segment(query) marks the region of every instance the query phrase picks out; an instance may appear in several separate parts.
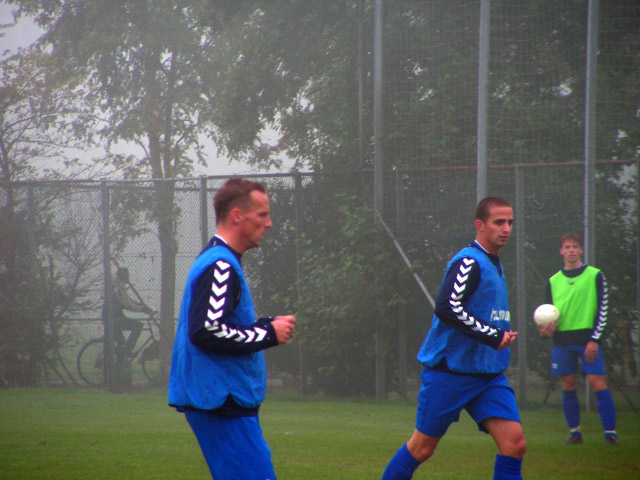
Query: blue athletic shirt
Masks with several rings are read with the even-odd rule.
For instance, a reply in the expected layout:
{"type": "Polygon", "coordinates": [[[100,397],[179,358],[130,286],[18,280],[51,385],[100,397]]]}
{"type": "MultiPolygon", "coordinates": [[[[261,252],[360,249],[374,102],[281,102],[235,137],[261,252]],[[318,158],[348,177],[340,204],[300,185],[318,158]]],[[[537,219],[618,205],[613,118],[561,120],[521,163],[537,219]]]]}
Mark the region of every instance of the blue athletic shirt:
{"type": "Polygon", "coordinates": [[[169,404],[179,410],[192,409],[210,410],[223,415],[254,415],[264,398],[266,383],[266,369],[262,350],[277,345],[277,338],[269,317],[256,320],[252,297],[241,267],[241,255],[234,251],[219,237],[213,237],[207,246],[195,260],[188,275],[182,301],[174,345],[169,384],[169,404]]]}
{"type": "Polygon", "coordinates": [[[449,263],[436,302],[436,306],[432,326],[418,355],[418,360],[425,366],[455,373],[474,374],[497,374],[502,372],[509,366],[510,354],[509,348],[497,350],[506,331],[510,331],[510,316],[506,280],[498,257],[489,253],[474,241],[455,255],[449,263]]]}

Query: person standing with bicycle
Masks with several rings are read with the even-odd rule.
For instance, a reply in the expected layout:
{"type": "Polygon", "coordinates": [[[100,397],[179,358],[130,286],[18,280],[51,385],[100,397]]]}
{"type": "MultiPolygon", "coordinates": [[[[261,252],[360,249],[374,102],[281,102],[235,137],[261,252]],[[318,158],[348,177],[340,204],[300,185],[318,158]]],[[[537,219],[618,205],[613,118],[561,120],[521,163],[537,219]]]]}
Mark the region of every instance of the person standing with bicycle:
{"type": "Polygon", "coordinates": [[[264,233],[272,226],[268,196],[263,184],[239,178],[229,179],[214,196],[217,233],[194,261],[186,281],[174,344],[168,391],[168,404],[184,414],[198,440],[212,476],[217,480],[276,480],[269,448],[262,434],[258,418],[258,411],[266,393],[266,371],[263,350],[289,342],[294,333],[295,317],[290,315],[256,319],[252,298],[241,264],[242,255],[248,250],[259,246],[264,233]]]}

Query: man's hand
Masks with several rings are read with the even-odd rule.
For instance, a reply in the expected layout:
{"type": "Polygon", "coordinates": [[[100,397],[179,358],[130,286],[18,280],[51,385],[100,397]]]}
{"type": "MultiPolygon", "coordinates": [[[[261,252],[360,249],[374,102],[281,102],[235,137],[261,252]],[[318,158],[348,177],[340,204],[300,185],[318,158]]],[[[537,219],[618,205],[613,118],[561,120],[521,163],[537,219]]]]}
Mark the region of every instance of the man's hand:
{"type": "Polygon", "coordinates": [[[540,337],[543,338],[550,338],[557,328],[558,324],[558,322],[553,321],[548,323],[546,323],[548,324],[542,327],[538,327],[538,332],[540,337]]]}
{"type": "Polygon", "coordinates": [[[508,347],[512,345],[516,338],[518,334],[518,332],[510,331],[506,331],[499,346],[498,345],[498,350],[501,350],[508,347]]]}
{"type": "Polygon", "coordinates": [[[295,331],[295,317],[291,315],[284,316],[276,316],[271,323],[275,331],[278,340],[278,344],[284,344],[288,342],[293,336],[295,331]]]}
{"type": "Polygon", "coordinates": [[[598,343],[591,341],[589,341],[586,346],[585,349],[584,353],[585,357],[587,363],[592,363],[596,361],[598,357],[598,343]]]}

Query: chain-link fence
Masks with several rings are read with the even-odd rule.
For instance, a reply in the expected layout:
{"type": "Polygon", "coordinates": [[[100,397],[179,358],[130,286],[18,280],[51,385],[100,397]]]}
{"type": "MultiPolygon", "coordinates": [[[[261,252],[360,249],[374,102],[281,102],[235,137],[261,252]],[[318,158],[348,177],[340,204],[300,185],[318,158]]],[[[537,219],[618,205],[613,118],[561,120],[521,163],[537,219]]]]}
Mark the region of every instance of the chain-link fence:
{"type": "MultiPolygon", "coordinates": [[[[144,327],[125,377],[113,376],[117,383],[147,384],[158,381],[158,348],[163,339],[158,329],[161,307],[162,257],[157,220],[154,216],[154,183],[149,181],[59,182],[12,183],[0,191],[6,206],[11,198],[12,215],[3,217],[3,264],[2,379],[5,384],[103,384],[111,379],[103,354],[105,330],[104,303],[118,270],[126,267],[130,273],[129,297],[153,310],[153,314],[127,312],[128,317],[141,321],[144,327]]],[[[244,262],[259,314],[298,313],[300,334],[292,345],[267,352],[271,383],[302,390],[327,390],[322,378],[334,379],[336,365],[328,374],[323,342],[329,338],[336,349],[342,336],[347,347],[340,362],[345,373],[353,366],[370,363],[368,376],[350,380],[371,386],[375,381],[375,361],[386,363],[387,391],[395,390],[406,396],[406,385],[413,385],[420,369],[414,359],[433,312],[381,229],[357,233],[361,227],[348,222],[357,212],[348,193],[350,188],[364,196],[364,205],[371,204],[371,171],[347,176],[292,174],[254,177],[268,185],[274,224],[261,247],[245,254],[244,262]],[[367,313],[367,289],[375,291],[379,275],[385,278],[381,291],[392,289],[402,300],[380,312],[387,324],[374,327],[370,318],[358,319],[358,309],[367,313]],[[367,251],[366,241],[378,245],[372,254],[361,259],[379,271],[370,273],[353,264],[349,279],[334,278],[342,263],[353,263],[353,250],[367,251]],[[353,248],[346,245],[334,257],[317,258],[317,243],[350,242],[344,226],[355,230],[356,242],[353,248]],[[356,312],[337,325],[336,338],[328,326],[348,312],[356,312]],[[331,292],[331,282],[346,282],[337,293],[331,292]],[[393,251],[379,262],[375,252],[393,251]],[[384,340],[380,349],[372,349],[380,334],[384,340]],[[328,295],[315,288],[327,288],[328,295]]],[[[503,196],[516,199],[518,230],[502,255],[510,286],[514,326],[525,334],[517,348],[531,353],[514,356],[513,376],[526,371],[543,378],[548,367],[548,351],[529,320],[536,305],[543,302],[545,280],[558,269],[557,238],[562,231],[580,228],[581,203],[567,199],[560,210],[555,195],[558,181],[571,190],[567,179],[576,178],[581,165],[555,165],[533,168],[513,167],[492,172],[510,187],[503,196]]],[[[614,202],[603,202],[598,217],[598,241],[611,256],[603,267],[611,286],[611,328],[608,341],[620,347],[610,362],[627,384],[633,384],[637,333],[633,319],[637,314],[637,256],[634,250],[628,206],[637,200],[633,187],[621,192],[611,181],[624,165],[599,165],[599,190],[615,189],[614,202]]],[[[431,185],[428,171],[399,172],[394,196],[397,207],[396,228],[419,276],[434,294],[449,256],[473,237],[472,203],[469,199],[467,224],[455,225],[447,220],[448,200],[438,185],[431,185]],[[421,184],[432,205],[427,210],[405,185],[411,182],[421,184]]],[[[175,260],[171,322],[174,327],[184,283],[191,263],[216,229],[211,197],[226,178],[209,177],[187,180],[164,180],[173,184],[175,260]]],[[[372,210],[364,210],[360,220],[376,229],[372,210]]]]}
{"type": "MultiPolygon", "coordinates": [[[[585,116],[588,1],[468,2],[401,0],[385,3],[380,33],[381,55],[374,59],[372,5],[362,1],[359,47],[326,52],[336,65],[349,66],[350,91],[360,116],[333,118],[310,143],[327,141],[331,149],[318,149],[317,169],[338,173],[252,175],[266,184],[271,195],[274,226],[260,248],[247,253],[244,263],[260,315],[296,313],[300,332],[292,345],[267,351],[270,379],[303,391],[358,394],[397,391],[402,397],[420,370],[414,357],[430,324],[432,309],[411,274],[418,276],[435,296],[448,258],[474,237],[473,212],[476,201],[481,134],[480,99],[486,100],[484,132],[488,194],[502,195],[515,205],[516,229],[502,256],[509,282],[513,325],[521,331],[509,375],[519,375],[518,392],[522,400],[526,384],[548,377],[550,347],[536,336],[530,317],[535,305],[542,303],[545,281],[561,266],[557,242],[563,232],[585,230],[585,116]],[[381,216],[413,266],[410,272],[373,214],[374,186],[383,199],[381,216]],[[377,61],[381,62],[381,105],[372,101],[377,61]],[[375,153],[384,161],[377,171],[352,171],[353,166],[374,165],[375,153]],[[482,58],[479,39],[485,26],[489,55],[482,58]],[[481,19],[482,7],[489,5],[489,23],[481,19]],[[489,70],[484,88],[479,77],[482,69],[489,70]],[[374,114],[382,114],[384,122],[375,123],[374,114]],[[382,172],[381,190],[375,179],[382,172]]],[[[145,323],[128,381],[138,385],[166,374],[166,359],[187,270],[216,228],[210,201],[224,177],[129,181],[5,182],[0,187],[0,309],[0,380],[5,384],[85,384],[94,381],[79,374],[78,364],[96,371],[98,384],[112,379],[99,348],[116,348],[109,340],[91,344],[98,352],[78,361],[80,351],[90,340],[114,336],[103,319],[111,285],[118,268],[126,267],[130,274],[130,296],[155,311],[149,324],[145,313],[127,313],[145,323]]],[[[608,340],[611,371],[622,385],[637,384],[639,290],[638,203],[638,65],[640,10],[629,2],[600,2],[596,110],[595,218],[589,228],[595,235],[595,265],[603,269],[612,288],[608,340]]]]}
{"type": "MultiPolygon", "coordinates": [[[[158,328],[161,306],[162,253],[154,204],[155,182],[143,181],[73,182],[43,182],[12,183],[1,190],[4,206],[2,289],[4,308],[2,326],[2,381],[7,384],[102,384],[108,380],[108,370],[102,359],[102,350],[79,352],[91,341],[109,337],[105,311],[118,271],[127,268],[129,276],[126,295],[134,302],[147,307],[153,313],[126,311],[125,316],[142,322],[143,328],[132,372],[134,383],[147,382],[154,372],[144,372],[142,367],[157,369],[151,362],[151,350],[143,354],[147,345],[156,348],[160,338],[158,328]]],[[[224,178],[204,178],[190,180],[169,180],[174,193],[171,232],[175,261],[173,271],[173,311],[167,316],[176,320],[182,290],[190,265],[208,241],[215,224],[211,199],[224,178]]],[[[272,189],[293,187],[293,176],[258,177],[272,189]]],[[[280,205],[276,202],[273,208],[278,231],[280,205]]],[[[280,250],[276,255],[286,256],[288,252],[280,250]]]]}

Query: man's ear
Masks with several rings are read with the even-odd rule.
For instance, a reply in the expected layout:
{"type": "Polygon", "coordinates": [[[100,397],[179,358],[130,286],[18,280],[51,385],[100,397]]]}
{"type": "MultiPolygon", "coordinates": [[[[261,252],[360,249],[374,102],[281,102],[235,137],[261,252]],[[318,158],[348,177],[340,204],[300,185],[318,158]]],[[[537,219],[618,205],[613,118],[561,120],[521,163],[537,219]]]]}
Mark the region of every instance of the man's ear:
{"type": "Polygon", "coordinates": [[[242,211],[237,207],[236,207],[231,210],[229,217],[233,223],[238,223],[242,218],[242,211]]]}

